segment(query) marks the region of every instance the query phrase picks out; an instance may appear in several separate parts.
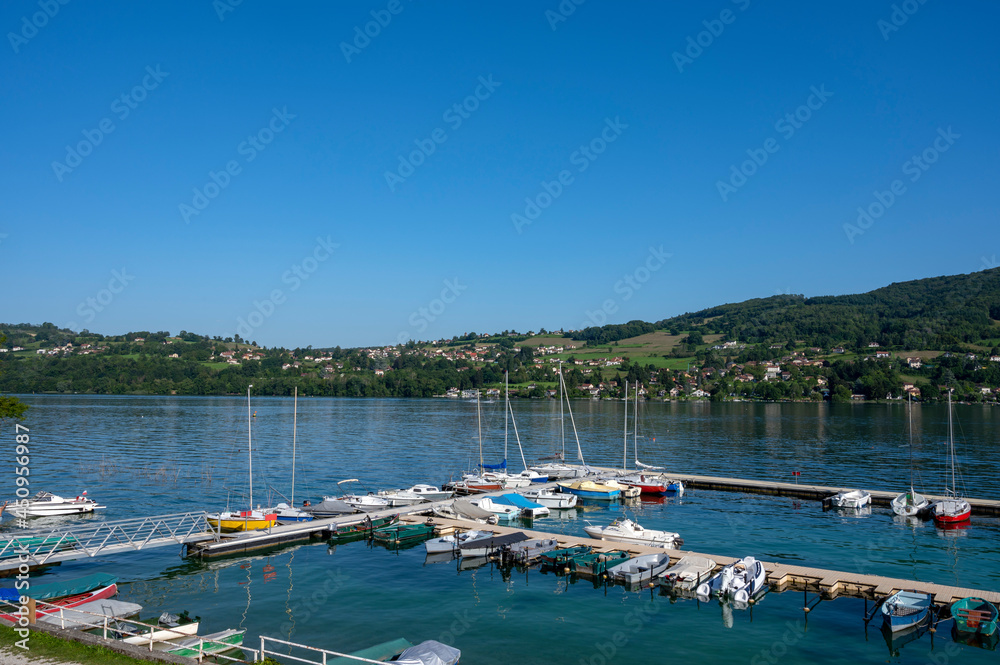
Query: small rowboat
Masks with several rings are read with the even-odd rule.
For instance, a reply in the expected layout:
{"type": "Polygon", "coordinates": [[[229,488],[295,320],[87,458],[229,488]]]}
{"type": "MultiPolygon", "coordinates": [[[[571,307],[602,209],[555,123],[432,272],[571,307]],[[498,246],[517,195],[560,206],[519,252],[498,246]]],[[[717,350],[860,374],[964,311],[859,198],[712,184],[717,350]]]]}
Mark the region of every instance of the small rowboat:
{"type": "Polygon", "coordinates": [[[417,541],[428,538],[432,536],[435,528],[435,524],[407,524],[403,525],[396,525],[377,529],[372,533],[372,537],[375,542],[396,546],[417,541]]]}
{"type": "MultiPolygon", "coordinates": [[[[112,583],[105,586],[84,592],[51,599],[39,604],[36,613],[37,617],[58,613],[63,609],[71,609],[93,601],[108,599],[117,594],[117,583],[112,583]]],[[[0,614],[0,617],[14,622],[18,622],[18,614],[0,614]]]]}
{"type": "Polygon", "coordinates": [[[665,552],[643,555],[633,558],[616,566],[608,571],[609,576],[616,581],[630,586],[651,580],[664,572],[670,564],[670,556],[665,552]]]}
{"type": "Polygon", "coordinates": [[[996,635],[998,627],[998,611],[996,606],[989,602],[977,597],[967,597],[953,603],[951,607],[951,613],[955,620],[956,631],[960,634],[979,634],[987,636],[996,635]]]}
{"type": "Polygon", "coordinates": [[[550,567],[563,567],[569,565],[574,557],[590,554],[593,549],[591,546],[577,546],[573,547],[554,550],[544,553],[540,557],[543,566],[550,567]]]}
{"type": "Polygon", "coordinates": [[[193,637],[177,642],[175,646],[166,650],[164,653],[191,658],[196,658],[204,654],[212,655],[219,654],[239,648],[242,644],[246,630],[229,629],[200,637],[193,637]]]}
{"type": "Polygon", "coordinates": [[[894,632],[905,630],[920,625],[928,618],[932,599],[931,594],[917,591],[904,591],[893,593],[883,604],[881,610],[883,621],[894,632]]]}
{"type": "Polygon", "coordinates": [[[693,589],[709,578],[717,565],[715,561],[709,558],[691,555],[686,555],[678,563],[666,570],[661,581],[661,586],[683,589],[693,589]]]}
{"type": "Polygon", "coordinates": [[[578,556],[572,558],[570,565],[571,571],[578,574],[597,576],[602,575],[610,569],[615,567],[629,560],[631,556],[628,552],[620,550],[606,552],[594,552],[578,556]]]}

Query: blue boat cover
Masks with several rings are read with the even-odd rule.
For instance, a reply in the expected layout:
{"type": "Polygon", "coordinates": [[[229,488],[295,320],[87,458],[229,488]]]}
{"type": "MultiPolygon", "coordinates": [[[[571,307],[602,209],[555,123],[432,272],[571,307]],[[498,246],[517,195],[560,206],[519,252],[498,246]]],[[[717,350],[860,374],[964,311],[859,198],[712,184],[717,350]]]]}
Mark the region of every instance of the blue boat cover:
{"type": "Polygon", "coordinates": [[[502,504],[509,505],[524,509],[536,509],[544,507],[540,504],[535,503],[516,493],[511,493],[509,494],[504,494],[494,498],[494,502],[502,504]]]}
{"type": "Polygon", "coordinates": [[[485,469],[498,470],[507,468],[507,460],[505,459],[499,464],[494,465],[488,464],[484,464],[478,465],[482,468],[485,469]]]}
{"type": "Polygon", "coordinates": [[[47,584],[31,584],[29,588],[20,590],[10,587],[0,588],[0,600],[16,603],[21,595],[33,598],[37,600],[45,600],[84,593],[108,586],[117,582],[117,577],[101,573],[97,573],[86,576],[61,582],[54,582],[47,584]]]}

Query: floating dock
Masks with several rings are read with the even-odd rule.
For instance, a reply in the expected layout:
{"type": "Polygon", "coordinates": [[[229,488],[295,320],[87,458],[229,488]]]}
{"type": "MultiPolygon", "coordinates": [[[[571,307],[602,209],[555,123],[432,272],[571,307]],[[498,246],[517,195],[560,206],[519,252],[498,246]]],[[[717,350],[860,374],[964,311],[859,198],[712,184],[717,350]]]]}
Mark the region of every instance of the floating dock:
{"type": "MultiPolygon", "coordinates": [[[[767,573],[767,582],[775,591],[798,590],[815,592],[830,600],[840,596],[863,598],[873,600],[885,597],[898,590],[916,590],[932,594],[935,604],[949,604],[964,597],[976,596],[994,603],[1000,603],[1000,592],[989,591],[840,571],[829,570],[761,561],[767,573]]],[[[710,558],[722,566],[735,562],[738,558],[681,550],[666,550],[655,547],[543,532],[504,526],[492,525],[486,528],[500,534],[523,532],[532,538],[557,540],[560,548],[582,545],[589,545],[600,551],[623,550],[634,556],[667,551],[674,565],[682,556],[691,555],[710,558]]],[[[434,521],[444,534],[458,529],[485,528],[479,523],[434,517],[434,521]]],[[[423,522],[424,518],[405,516],[400,521],[411,523],[423,522]]]]}

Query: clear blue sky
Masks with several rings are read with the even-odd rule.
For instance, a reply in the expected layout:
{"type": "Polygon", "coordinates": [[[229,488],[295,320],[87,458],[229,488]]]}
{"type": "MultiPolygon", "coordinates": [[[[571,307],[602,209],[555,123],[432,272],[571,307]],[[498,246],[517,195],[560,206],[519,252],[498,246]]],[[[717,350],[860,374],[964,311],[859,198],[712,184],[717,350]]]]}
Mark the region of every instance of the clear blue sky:
{"type": "Polygon", "coordinates": [[[787,292],[815,295],[861,292],[895,281],[976,271],[1000,252],[997,199],[1000,90],[1000,7],[988,2],[902,3],[914,13],[893,15],[893,2],[758,2],[626,3],[589,0],[558,21],[559,2],[357,2],[282,4],[247,1],[223,12],[227,0],[171,3],[52,3],[12,0],[0,9],[2,103],[1,321],[68,324],[112,335],[130,330],[187,330],[230,337],[245,319],[251,338],[265,345],[356,346],[507,329],[578,328],[591,321],[655,320],[717,304],[787,292]],[[895,199],[878,218],[857,227],[859,205],[879,213],[876,189],[895,199]],[[752,157],[764,162],[744,181],[730,171],[752,157]],[[418,142],[435,151],[411,159],[418,142]],[[550,205],[534,214],[524,199],[550,205]],[[933,164],[908,161],[926,151],[933,164]],[[532,214],[530,225],[511,217],[532,214]]]}

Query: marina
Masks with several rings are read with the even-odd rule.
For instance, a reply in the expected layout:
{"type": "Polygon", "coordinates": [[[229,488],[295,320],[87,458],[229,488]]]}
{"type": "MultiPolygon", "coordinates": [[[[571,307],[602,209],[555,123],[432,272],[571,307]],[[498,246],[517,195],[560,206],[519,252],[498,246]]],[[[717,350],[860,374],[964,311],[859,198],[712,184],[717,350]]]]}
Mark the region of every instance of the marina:
{"type": "MultiPolygon", "coordinates": [[[[530,601],[559,616],[579,604],[561,596],[593,587],[594,599],[617,597],[630,608],[620,618],[644,608],[659,613],[669,604],[671,623],[698,623],[706,608],[721,607],[723,623],[737,631],[752,614],[755,640],[773,640],[781,621],[807,617],[812,635],[830,621],[864,627],[865,613],[900,589],[931,594],[935,609],[972,596],[994,604],[1000,584],[991,573],[962,584],[967,574],[983,569],[960,555],[967,544],[983,543],[998,531],[992,514],[977,515],[966,529],[942,530],[927,522],[894,517],[878,496],[896,496],[877,484],[807,485],[808,495],[787,494],[784,484],[670,470],[669,478],[682,480],[688,489],[683,497],[653,496],[612,501],[581,498],[574,507],[490,525],[423,514],[450,501],[404,505],[369,512],[283,524],[257,531],[221,533],[209,529],[203,513],[187,513],[192,530],[148,531],[140,537],[138,524],[164,522],[163,517],[115,519],[117,501],[91,488],[90,495],[110,506],[101,519],[71,518],[60,525],[20,532],[22,538],[53,556],[44,563],[64,562],[62,567],[36,569],[40,581],[79,570],[134,571],[119,583],[119,598],[156,612],[195,609],[202,617],[205,635],[246,628],[245,647],[259,650],[256,635],[274,635],[291,642],[349,654],[386,640],[354,620],[332,640],[312,619],[347,603],[399,605],[385,614],[390,624],[424,626],[416,632],[395,630],[411,643],[443,637],[464,651],[463,662],[490,661],[478,643],[504,639],[508,629],[535,636],[520,620],[489,638],[475,624],[460,635],[443,629],[457,620],[427,608],[440,602],[470,613],[469,618],[504,610],[506,593],[517,604],[530,601]],[[715,571],[750,554],[762,562],[770,592],[730,617],[728,602],[699,603],[692,589],[675,597],[658,578],[617,589],[597,571],[605,554],[622,551],[629,557],[666,554],[672,567],[682,559],[712,559],[715,571]],[[591,548],[593,562],[583,559],[577,571],[548,570],[512,557],[513,569],[475,557],[454,558],[454,552],[426,556],[419,540],[432,534],[438,537],[469,527],[523,540],[534,561],[544,550],[528,543],[591,548]],[[677,549],[666,550],[640,544],[597,540],[586,535],[584,526],[605,525],[628,518],[648,529],[679,534],[685,542],[677,549]],[[875,505],[870,516],[840,510],[822,511],[822,500],[840,490],[868,487],[875,505]],[[923,556],[952,555],[959,564],[953,577],[941,564],[916,566],[889,556],[906,542],[923,556]],[[296,621],[276,630],[253,618],[271,607],[285,607],[296,621]],[[801,533],[793,553],[784,547],[774,520],[779,511],[801,533]],[[397,515],[400,523],[376,539],[363,521],[391,520],[397,515]],[[823,540],[859,543],[854,555],[840,558],[823,540]],[[372,582],[401,590],[391,602],[371,590],[372,582]],[[325,585],[328,600],[319,606],[308,600],[309,594],[325,585]],[[94,539],[101,533],[107,550],[95,549],[94,539]],[[556,596],[542,602],[544,588],[557,591],[556,596]],[[184,557],[179,563],[168,564],[179,549],[184,557]],[[129,541],[123,523],[135,525],[129,541]]],[[[389,469],[379,475],[339,473],[327,487],[352,474],[373,488],[404,487],[441,478],[416,469],[402,475],[389,469]]],[[[637,654],[654,653],[664,633],[637,633],[630,643],[637,654]]],[[[465,497],[472,499],[555,489],[555,481],[465,497]]],[[[592,478],[599,481],[622,470],[603,464],[592,478]]],[[[904,653],[919,654],[930,640],[907,643],[904,653]]],[[[559,624],[551,629],[562,635],[573,635],[577,629],[559,624]]],[[[310,460],[301,460],[299,473],[308,480],[310,460]]],[[[533,648],[544,650],[542,632],[532,638],[533,648]]],[[[977,554],[993,558],[991,547],[978,545],[977,554]]],[[[307,486],[304,497],[323,496],[307,486]]],[[[830,637],[845,647],[851,640],[830,637]]],[[[668,615],[651,616],[650,625],[668,615]]],[[[11,544],[22,543],[5,531],[11,544]]],[[[670,638],[671,648],[685,650],[670,638]]]]}

